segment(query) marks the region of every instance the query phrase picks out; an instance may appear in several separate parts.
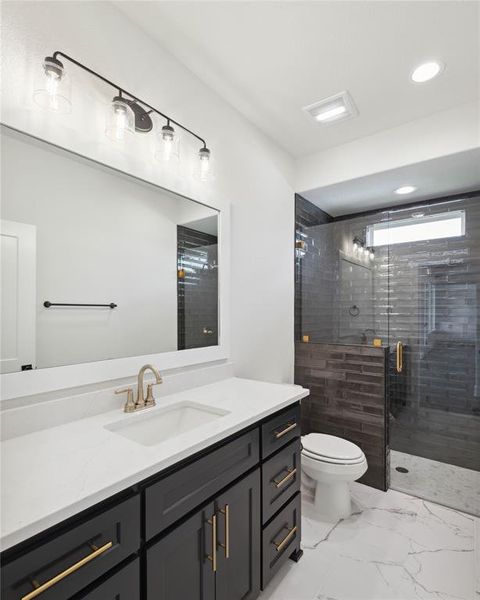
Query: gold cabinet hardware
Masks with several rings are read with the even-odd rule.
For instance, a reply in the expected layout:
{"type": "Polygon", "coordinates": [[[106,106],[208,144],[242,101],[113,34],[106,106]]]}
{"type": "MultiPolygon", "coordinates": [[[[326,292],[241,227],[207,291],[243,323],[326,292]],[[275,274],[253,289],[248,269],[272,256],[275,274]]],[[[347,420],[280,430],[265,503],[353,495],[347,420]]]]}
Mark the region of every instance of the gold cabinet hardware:
{"type": "Polygon", "coordinates": [[[402,373],[403,369],[403,345],[401,341],[398,341],[396,345],[396,369],[397,373],[402,373]]]}
{"type": "Polygon", "coordinates": [[[282,437],[291,431],[296,428],[297,424],[298,423],[294,422],[290,424],[288,424],[288,426],[286,428],[278,432],[275,432],[275,436],[277,440],[278,439],[282,437]]]}
{"type": "Polygon", "coordinates": [[[275,479],[273,479],[273,483],[275,484],[276,488],[280,488],[281,487],[295,476],[297,471],[296,468],[292,468],[294,469],[287,469],[288,472],[287,475],[280,480],[278,481],[275,479]]]}
{"type": "Polygon", "coordinates": [[[52,578],[43,584],[36,587],[36,589],[22,597],[21,600],[32,600],[65,578],[93,560],[105,552],[113,546],[113,542],[110,541],[102,546],[62,572],[52,578]]]}
{"type": "Polygon", "coordinates": [[[124,406],[124,412],[128,413],[136,411],[135,410],[135,404],[133,396],[133,390],[130,386],[126,388],[122,388],[122,389],[115,390],[115,394],[127,393],[127,400],[124,406]]]}
{"type": "Polygon", "coordinates": [[[220,514],[224,515],[225,521],[225,534],[224,543],[219,543],[219,546],[223,548],[225,553],[225,558],[230,559],[230,539],[229,506],[227,503],[224,508],[225,509],[220,509],[220,514]]]}
{"type": "Polygon", "coordinates": [[[211,519],[206,522],[212,526],[212,553],[206,556],[212,563],[212,571],[215,572],[217,571],[217,517],[215,513],[211,519]]]}
{"type": "Polygon", "coordinates": [[[297,531],[297,526],[293,526],[295,527],[291,528],[286,536],[280,543],[272,542],[275,547],[277,552],[281,552],[283,549],[290,541],[295,535],[297,531]]]}

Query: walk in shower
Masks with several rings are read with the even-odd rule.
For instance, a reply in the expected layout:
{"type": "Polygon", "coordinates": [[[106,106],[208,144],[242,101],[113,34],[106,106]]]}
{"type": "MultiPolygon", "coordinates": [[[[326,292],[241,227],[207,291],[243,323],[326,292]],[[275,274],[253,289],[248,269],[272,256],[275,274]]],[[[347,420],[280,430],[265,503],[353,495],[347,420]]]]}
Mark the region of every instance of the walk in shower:
{"type": "Polygon", "coordinates": [[[446,201],[437,201],[333,220],[302,198],[297,198],[296,225],[296,330],[297,356],[305,355],[305,345],[328,348],[336,353],[336,361],[322,355],[321,364],[314,366],[315,353],[310,352],[309,381],[305,381],[304,359],[297,360],[297,382],[318,386],[309,408],[313,416],[307,427],[322,429],[322,419],[335,409],[339,424],[347,420],[343,434],[366,448],[380,438],[385,447],[385,485],[474,514],[480,514],[480,194],[446,201]],[[378,436],[363,418],[362,405],[348,406],[348,394],[363,394],[366,401],[384,385],[384,432],[376,422],[378,436]],[[366,353],[366,348],[384,351],[384,378],[373,381],[381,375],[377,360],[377,372],[367,368],[374,355],[366,353]],[[316,403],[324,408],[315,422],[316,403]],[[339,386],[346,381],[352,384],[338,392],[339,386]],[[342,353],[342,346],[349,347],[348,354],[342,353]],[[336,400],[332,400],[332,389],[336,390],[336,400]]]}

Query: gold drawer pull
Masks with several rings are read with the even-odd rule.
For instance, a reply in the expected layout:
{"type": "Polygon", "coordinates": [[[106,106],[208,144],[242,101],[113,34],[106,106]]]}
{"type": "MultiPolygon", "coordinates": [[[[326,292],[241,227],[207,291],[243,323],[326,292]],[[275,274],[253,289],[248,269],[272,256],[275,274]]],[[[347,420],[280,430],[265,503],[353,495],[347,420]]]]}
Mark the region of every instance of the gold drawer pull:
{"type": "Polygon", "coordinates": [[[21,600],[32,600],[48,589],[56,584],[88,563],[102,554],[113,546],[113,542],[110,541],[94,551],[90,554],[41,585],[39,585],[36,589],[22,597],[21,600]]]}
{"type": "Polygon", "coordinates": [[[287,475],[280,480],[278,482],[275,478],[273,481],[277,489],[281,487],[296,475],[297,470],[298,469],[294,468],[292,469],[288,469],[288,471],[287,475]]]}
{"type": "Polygon", "coordinates": [[[229,560],[230,554],[230,535],[229,512],[229,506],[230,505],[226,504],[224,509],[220,509],[220,513],[224,515],[225,519],[225,539],[223,544],[219,542],[219,546],[223,548],[225,553],[225,558],[229,560]]]}
{"type": "Polygon", "coordinates": [[[298,423],[294,422],[290,424],[286,427],[286,428],[278,432],[275,432],[275,436],[277,440],[291,431],[296,428],[297,424],[298,423]]]}
{"type": "Polygon", "coordinates": [[[211,519],[206,522],[212,526],[212,553],[206,556],[212,563],[212,571],[215,572],[217,571],[217,517],[215,513],[211,519]]]}
{"type": "Polygon", "coordinates": [[[297,526],[294,526],[293,528],[289,530],[289,532],[286,536],[280,543],[272,542],[276,548],[276,552],[281,552],[283,549],[290,541],[295,535],[297,531],[297,526]]]}

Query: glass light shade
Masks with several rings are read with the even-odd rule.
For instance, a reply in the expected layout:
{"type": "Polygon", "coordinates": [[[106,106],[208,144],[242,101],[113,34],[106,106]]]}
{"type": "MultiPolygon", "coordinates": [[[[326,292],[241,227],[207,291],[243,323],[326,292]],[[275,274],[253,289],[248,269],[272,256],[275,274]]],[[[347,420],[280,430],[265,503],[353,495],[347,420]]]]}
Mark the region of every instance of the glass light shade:
{"type": "Polygon", "coordinates": [[[204,147],[200,149],[198,155],[198,159],[197,174],[199,179],[203,182],[208,181],[211,177],[211,154],[209,148],[204,147]]]}
{"type": "Polygon", "coordinates": [[[107,137],[113,141],[118,142],[124,141],[127,133],[134,131],[134,116],[133,112],[126,101],[121,96],[117,96],[113,98],[112,102],[107,111],[105,133],[107,137]]]}
{"type": "Polygon", "coordinates": [[[39,106],[45,109],[64,114],[71,112],[71,89],[70,82],[66,74],[62,63],[58,60],[51,57],[46,57],[43,64],[44,74],[44,82],[42,86],[34,91],[33,98],[34,102],[39,106]]]}
{"type": "Polygon", "coordinates": [[[180,155],[180,142],[179,137],[173,128],[168,124],[162,127],[158,135],[154,156],[158,160],[164,163],[175,163],[179,161],[180,155]]]}

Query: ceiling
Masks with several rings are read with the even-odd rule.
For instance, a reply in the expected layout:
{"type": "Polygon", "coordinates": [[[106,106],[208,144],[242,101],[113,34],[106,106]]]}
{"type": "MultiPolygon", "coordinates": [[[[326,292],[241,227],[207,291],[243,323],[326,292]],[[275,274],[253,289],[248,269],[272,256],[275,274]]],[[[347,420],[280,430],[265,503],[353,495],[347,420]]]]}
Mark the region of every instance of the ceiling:
{"type": "Polygon", "coordinates": [[[315,1],[250,2],[222,1],[146,1],[115,1],[116,6],[266,134],[294,157],[302,157],[475,100],[479,93],[479,3],[452,1],[425,2],[419,1],[315,1]],[[302,111],[303,107],[344,90],[350,91],[359,111],[359,117],[326,126],[319,125],[302,111]],[[424,85],[412,84],[409,79],[412,68],[431,58],[442,60],[447,67],[440,77],[424,85]]]}
{"type": "Polygon", "coordinates": [[[434,198],[438,198],[460,193],[480,190],[480,147],[471,150],[390,170],[315,189],[301,195],[335,217],[342,215],[398,205],[434,198]],[[418,189],[409,195],[396,195],[393,190],[405,185],[415,185],[418,189]]]}

